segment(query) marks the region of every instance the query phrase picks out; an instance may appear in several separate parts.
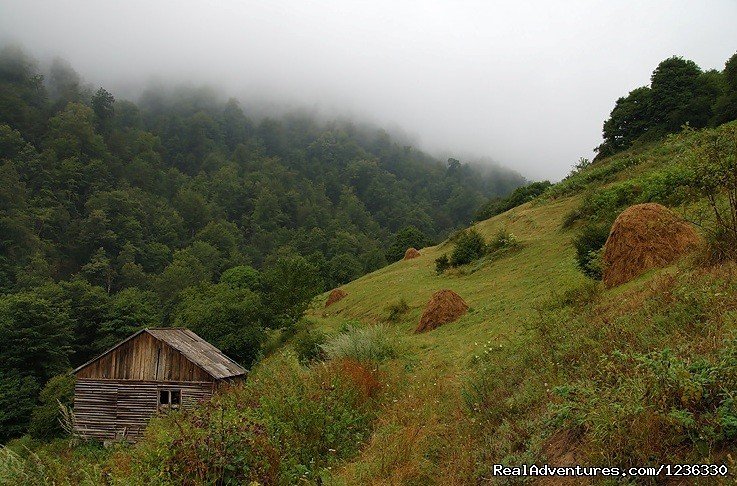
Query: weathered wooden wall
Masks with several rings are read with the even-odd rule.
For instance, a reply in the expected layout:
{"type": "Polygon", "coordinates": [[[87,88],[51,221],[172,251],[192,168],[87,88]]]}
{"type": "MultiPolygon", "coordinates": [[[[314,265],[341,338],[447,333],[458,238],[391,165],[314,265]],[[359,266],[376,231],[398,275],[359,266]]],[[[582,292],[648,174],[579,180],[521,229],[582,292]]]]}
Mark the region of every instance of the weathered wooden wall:
{"type": "Polygon", "coordinates": [[[209,399],[214,391],[216,384],[212,382],[195,383],[112,380],[103,380],[79,378],[75,386],[74,408],[76,432],[84,437],[102,440],[127,439],[134,439],[142,434],[148,420],[157,413],[159,389],[181,389],[181,407],[189,407],[201,400],[209,399]]]}
{"type": "Polygon", "coordinates": [[[76,372],[77,378],[84,378],[151,381],[192,381],[197,382],[214,381],[213,377],[185,357],[182,353],[165,343],[144,332],[123,343],[119,346],[76,372]]]}

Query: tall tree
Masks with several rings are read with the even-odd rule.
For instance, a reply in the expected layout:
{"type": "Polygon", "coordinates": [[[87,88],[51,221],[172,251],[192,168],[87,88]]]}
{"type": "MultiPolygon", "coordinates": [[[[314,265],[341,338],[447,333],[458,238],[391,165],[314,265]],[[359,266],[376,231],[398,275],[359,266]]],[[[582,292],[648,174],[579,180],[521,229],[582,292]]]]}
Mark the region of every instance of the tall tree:
{"type": "Polygon", "coordinates": [[[654,123],[660,126],[667,132],[674,132],[679,130],[683,124],[692,121],[693,114],[687,108],[697,90],[699,76],[703,73],[693,61],[674,56],[661,62],[653,73],[651,79],[652,101],[652,114],[654,123]]]}
{"type": "Polygon", "coordinates": [[[113,95],[103,88],[101,86],[93,96],[91,102],[95,114],[100,122],[100,126],[106,128],[108,121],[112,119],[115,113],[114,105],[115,99],[113,95]]]}

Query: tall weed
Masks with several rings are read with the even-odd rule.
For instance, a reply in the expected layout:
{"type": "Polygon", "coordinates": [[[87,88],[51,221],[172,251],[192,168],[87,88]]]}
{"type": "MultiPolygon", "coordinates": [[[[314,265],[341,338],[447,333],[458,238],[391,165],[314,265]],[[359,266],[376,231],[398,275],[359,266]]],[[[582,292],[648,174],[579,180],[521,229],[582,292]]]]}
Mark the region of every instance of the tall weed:
{"type": "Polygon", "coordinates": [[[375,325],[364,327],[350,327],[347,332],[340,334],[322,346],[322,348],[329,359],[349,358],[363,363],[378,362],[398,356],[398,351],[395,341],[391,336],[391,332],[389,328],[383,325],[375,325]]]}

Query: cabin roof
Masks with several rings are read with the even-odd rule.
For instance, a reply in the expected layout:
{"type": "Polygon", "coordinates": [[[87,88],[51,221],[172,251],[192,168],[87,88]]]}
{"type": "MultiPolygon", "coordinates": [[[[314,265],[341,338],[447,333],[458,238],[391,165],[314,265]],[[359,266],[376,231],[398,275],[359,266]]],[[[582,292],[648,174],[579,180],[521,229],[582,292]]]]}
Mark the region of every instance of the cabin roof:
{"type": "Polygon", "coordinates": [[[214,346],[190,330],[183,328],[145,328],[135,333],[93,359],[74,369],[72,373],[76,373],[82,369],[106,355],[128,341],[145,332],[180,352],[189,360],[209,374],[215,379],[223,379],[235,377],[246,374],[247,370],[231,359],[214,346]]]}

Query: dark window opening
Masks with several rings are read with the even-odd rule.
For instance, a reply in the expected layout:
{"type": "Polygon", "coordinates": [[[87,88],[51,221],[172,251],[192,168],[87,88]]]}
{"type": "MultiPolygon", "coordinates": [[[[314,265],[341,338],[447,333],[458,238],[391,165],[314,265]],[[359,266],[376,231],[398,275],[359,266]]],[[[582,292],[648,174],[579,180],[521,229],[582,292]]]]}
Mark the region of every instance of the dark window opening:
{"type": "Polygon", "coordinates": [[[175,409],[179,407],[181,403],[181,390],[159,390],[159,409],[175,409]]]}

